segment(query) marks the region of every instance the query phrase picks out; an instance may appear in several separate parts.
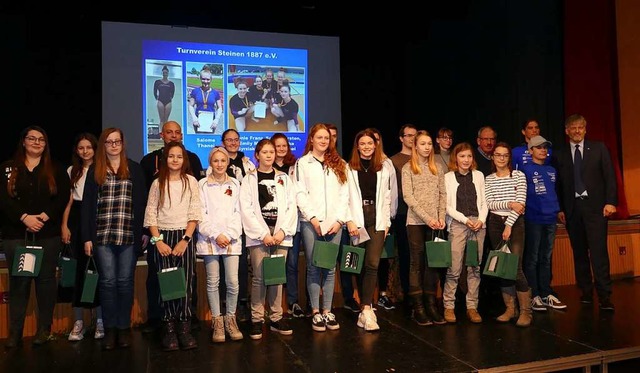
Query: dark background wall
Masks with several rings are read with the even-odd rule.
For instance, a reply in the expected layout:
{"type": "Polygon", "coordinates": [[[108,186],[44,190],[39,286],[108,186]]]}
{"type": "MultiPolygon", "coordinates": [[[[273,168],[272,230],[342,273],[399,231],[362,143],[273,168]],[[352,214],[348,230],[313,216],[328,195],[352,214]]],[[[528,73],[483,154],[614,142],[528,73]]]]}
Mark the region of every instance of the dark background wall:
{"type": "Polygon", "coordinates": [[[199,4],[158,5],[143,12],[113,9],[106,5],[88,4],[59,16],[52,16],[53,9],[39,8],[37,12],[5,8],[0,14],[3,56],[1,60],[5,86],[2,103],[3,129],[0,138],[0,159],[7,159],[14,151],[20,130],[29,124],[39,124],[49,132],[53,155],[64,162],[68,161],[74,135],[81,131],[101,132],[101,85],[110,83],[101,81],[101,20],[334,36],[340,36],[341,64],[343,151],[349,153],[355,132],[372,125],[382,130],[387,153],[392,154],[398,150],[397,131],[402,124],[409,122],[434,133],[441,125],[453,128],[457,141],[469,140],[475,142],[475,132],[482,125],[493,125],[501,139],[515,145],[521,141],[520,125],[528,117],[538,118],[544,136],[553,141],[561,142],[563,138],[562,35],[562,2],[554,0],[521,1],[493,0],[475,1],[465,0],[436,5],[424,5],[425,11],[401,5],[385,10],[369,9],[354,13],[335,5],[300,5],[284,2],[277,9],[265,10],[220,2],[213,7],[199,4]],[[375,16],[364,16],[371,11],[375,16]]]}

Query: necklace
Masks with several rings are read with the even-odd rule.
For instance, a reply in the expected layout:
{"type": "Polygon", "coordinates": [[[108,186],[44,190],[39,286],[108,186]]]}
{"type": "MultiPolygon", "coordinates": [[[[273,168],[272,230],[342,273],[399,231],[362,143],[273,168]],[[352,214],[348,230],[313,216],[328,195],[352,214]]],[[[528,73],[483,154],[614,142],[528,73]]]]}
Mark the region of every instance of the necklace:
{"type": "Polygon", "coordinates": [[[362,166],[362,169],[365,171],[363,172],[368,172],[369,168],[370,170],[371,165],[370,165],[367,167],[362,166]]]}

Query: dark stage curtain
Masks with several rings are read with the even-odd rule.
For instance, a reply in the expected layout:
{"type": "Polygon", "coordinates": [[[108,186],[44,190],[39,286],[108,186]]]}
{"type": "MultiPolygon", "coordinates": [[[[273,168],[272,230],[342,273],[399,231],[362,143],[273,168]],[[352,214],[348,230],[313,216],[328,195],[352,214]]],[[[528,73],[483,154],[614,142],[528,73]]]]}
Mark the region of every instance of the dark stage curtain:
{"type": "Polygon", "coordinates": [[[615,21],[615,2],[607,0],[584,1],[580,0],[565,0],[564,19],[564,89],[565,111],[567,115],[578,113],[585,117],[588,123],[587,137],[596,140],[603,141],[609,149],[615,167],[618,186],[618,212],[616,218],[625,220],[629,215],[625,196],[620,163],[621,154],[619,104],[618,96],[615,21]]]}

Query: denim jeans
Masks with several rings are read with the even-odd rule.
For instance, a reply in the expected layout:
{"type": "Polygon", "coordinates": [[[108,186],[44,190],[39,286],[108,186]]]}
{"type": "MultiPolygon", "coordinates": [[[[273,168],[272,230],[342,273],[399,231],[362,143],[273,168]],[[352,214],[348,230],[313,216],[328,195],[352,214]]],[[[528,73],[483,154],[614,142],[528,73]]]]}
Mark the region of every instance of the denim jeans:
{"type": "Polygon", "coordinates": [[[241,256],[237,255],[203,255],[206,272],[207,296],[211,312],[214,317],[221,315],[219,287],[220,283],[220,261],[222,261],[224,266],[224,270],[226,293],[226,315],[235,314],[237,306],[239,290],[239,279],[238,275],[239,263],[241,256]]]}
{"type": "Polygon", "coordinates": [[[525,221],[525,251],[524,270],[528,283],[532,290],[532,297],[538,296],[545,297],[549,295],[555,295],[551,287],[551,260],[556,231],[556,224],[536,224],[525,221]]]}
{"type": "MultiPolygon", "coordinates": [[[[305,249],[306,262],[307,268],[307,285],[310,297],[310,303],[313,310],[320,310],[320,290],[322,286],[323,301],[323,305],[322,309],[330,312],[332,308],[332,302],[335,285],[335,267],[329,270],[312,265],[314,242],[320,238],[317,234],[311,223],[307,222],[301,222],[300,231],[305,249]]],[[[324,236],[325,239],[339,245],[343,231],[341,228],[336,234],[324,236]]]]}
{"type": "Polygon", "coordinates": [[[293,244],[288,253],[286,263],[286,296],[288,304],[298,303],[298,265],[301,240],[301,233],[299,232],[293,236],[293,244]]]}
{"type": "Polygon", "coordinates": [[[103,311],[103,320],[105,328],[112,328],[125,329],[130,328],[131,322],[131,314],[133,302],[134,288],[134,272],[136,264],[137,256],[133,245],[98,245],[94,247],[94,253],[98,269],[99,277],[98,283],[100,299],[103,311]]]}

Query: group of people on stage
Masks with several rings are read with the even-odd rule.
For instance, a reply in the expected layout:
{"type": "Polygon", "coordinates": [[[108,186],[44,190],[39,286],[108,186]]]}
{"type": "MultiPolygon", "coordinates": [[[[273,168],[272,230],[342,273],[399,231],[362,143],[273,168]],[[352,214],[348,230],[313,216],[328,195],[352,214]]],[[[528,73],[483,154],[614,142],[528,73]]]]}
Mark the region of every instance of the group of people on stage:
{"type": "Polygon", "coordinates": [[[165,351],[197,348],[197,343],[191,332],[195,315],[196,257],[204,259],[207,295],[212,318],[211,342],[244,339],[239,316],[241,306],[250,306],[249,338],[256,340],[263,337],[266,316],[270,331],[288,336],[294,332],[283,312],[283,284],[265,285],[264,261],[285,257],[288,312],[295,317],[306,316],[298,297],[298,254],[302,248],[306,261],[307,310],[314,332],[341,328],[332,307],[337,266],[314,265],[314,250],[322,250],[321,242],[358,245],[365,249],[364,267],[357,277],[359,304],[352,298],[344,305],[359,313],[356,325],[367,331],[379,330],[374,304],[390,310],[394,307],[386,294],[387,267],[381,257],[386,242],[393,233],[397,247],[401,287],[417,325],[455,323],[458,286],[463,286],[467,318],[473,323],[483,322],[478,308],[481,271],[488,244],[492,249],[506,244],[519,258],[516,279],[500,281],[505,311],[496,320],[528,327],[533,322],[532,310],[566,309],[551,287],[551,261],[557,218],[566,224],[574,252],[577,284],[583,292],[582,303],[593,302],[593,275],[601,309],[613,311],[606,240],[607,220],[616,210],[616,182],[608,152],[602,143],[586,140],[586,120],[577,114],[566,119],[565,131],[570,140],[570,149],[554,150],[554,163],[549,158],[551,143],[539,135],[538,122],[529,119],[523,126],[524,150],[497,141],[494,129],[485,126],[478,131],[477,148],[468,143],[453,144],[453,131],[442,127],[435,137],[407,123],[400,130],[401,151],[390,158],[384,152],[379,130],[370,127],[357,132],[349,158],[343,160],[336,148],[337,131],[334,125],[318,123],[310,129],[302,158],[294,158],[284,133],[257,142],[254,162],[239,151],[239,134],[232,128],[222,133],[223,145],[211,149],[206,167],[182,143],[182,126],[171,120],[162,125],[163,148],[146,155],[139,163],[127,158],[125,135],[119,128],[105,128],[98,138],[86,132],[77,136],[73,151],[73,163],[66,171],[51,158],[46,130],[35,125],[23,129],[13,158],[2,165],[5,183],[0,188],[4,249],[10,266],[18,248],[26,244],[42,247],[41,269],[36,277],[10,276],[10,330],[7,348],[21,344],[31,279],[35,279],[39,327],[33,344],[49,342],[56,298],[56,268],[63,245],[69,245],[78,261],[75,293],[80,293],[88,261],[94,261],[99,275],[97,297],[89,304],[77,294],[73,301],[75,321],[68,340],[80,341],[88,329],[84,324],[83,311],[88,307],[96,315],[94,338],[103,340],[105,350],[130,346],[135,264],[146,247],[148,318],[162,328],[161,343],[165,351]],[[443,270],[430,266],[424,243],[443,236],[451,245],[451,266],[443,270]],[[184,296],[163,301],[158,277],[177,268],[184,272],[184,296]],[[471,263],[465,252],[474,240],[479,259],[471,263]],[[445,309],[437,301],[439,281],[445,309]],[[225,297],[221,300],[220,283],[224,276],[225,297]]]}

